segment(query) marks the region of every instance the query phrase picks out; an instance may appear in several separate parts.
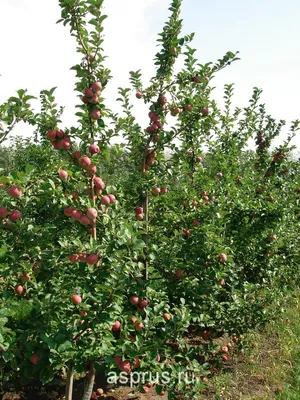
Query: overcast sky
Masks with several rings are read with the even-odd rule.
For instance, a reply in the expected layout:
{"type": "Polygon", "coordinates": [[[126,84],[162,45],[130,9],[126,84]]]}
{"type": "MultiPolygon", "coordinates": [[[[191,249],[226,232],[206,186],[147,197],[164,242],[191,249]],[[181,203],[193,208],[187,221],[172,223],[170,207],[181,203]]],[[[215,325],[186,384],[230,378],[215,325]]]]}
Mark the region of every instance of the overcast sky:
{"type": "MultiPolygon", "coordinates": [[[[294,0],[226,0],[184,0],[182,14],[184,21],[184,33],[196,32],[196,37],[193,46],[198,49],[197,55],[200,62],[214,61],[221,57],[228,51],[240,51],[241,60],[219,73],[213,82],[217,89],[213,96],[222,103],[222,87],[227,83],[235,83],[235,105],[246,106],[254,86],[264,89],[262,102],[266,103],[268,112],[277,119],[285,119],[289,122],[300,117],[300,52],[298,51],[300,39],[300,0],[294,0]]],[[[38,95],[40,90],[57,86],[57,101],[66,107],[63,120],[65,125],[75,124],[74,111],[77,95],[73,92],[74,74],[68,69],[77,62],[74,39],[69,36],[68,28],[55,24],[60,17],[60,10],[57,0],[0,0],[0,35],[1,39],[0,62],[0,102],[4,101],[19,88],[27,88],[31,94],[38,95]]],[[[142,69],[146,83],[153,73],[153,58],[156,51],[156,37],[168,15],[169,0],[104,0],[105,10],[109,17],[105,24],[105,49],[114,79],[105,93],[110,107],[114,107],[118,86],[128,87],[128,71],[142,69]]],[[[136,100],[139,119],[143,121],[143,105],[136,100]]],[[[26,135],[30,134],[30,128],[22,126],[17,129],[17,133],[26,135]]],[[[300,148],[300,134],[294,142],[300,148]]]]}

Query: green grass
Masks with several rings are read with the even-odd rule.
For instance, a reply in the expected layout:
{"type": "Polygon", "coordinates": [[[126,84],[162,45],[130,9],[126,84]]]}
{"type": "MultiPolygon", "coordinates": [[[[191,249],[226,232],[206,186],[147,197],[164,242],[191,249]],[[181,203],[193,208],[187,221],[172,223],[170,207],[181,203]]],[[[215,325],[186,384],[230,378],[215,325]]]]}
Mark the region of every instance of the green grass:
{"type": "Polygon", "coordinates": [[[293,298],[286,299],[285,307],[286,311],[281,316],[271,323],[266,326],[261,332],[254,331],[249,333],[246,338],[247,344],[241,352],[237,348],[233,353],[227,372],[225,370],[211,380],[209,390],[199,399],[222,400],[300,400],[300,292],[293,298]]]}

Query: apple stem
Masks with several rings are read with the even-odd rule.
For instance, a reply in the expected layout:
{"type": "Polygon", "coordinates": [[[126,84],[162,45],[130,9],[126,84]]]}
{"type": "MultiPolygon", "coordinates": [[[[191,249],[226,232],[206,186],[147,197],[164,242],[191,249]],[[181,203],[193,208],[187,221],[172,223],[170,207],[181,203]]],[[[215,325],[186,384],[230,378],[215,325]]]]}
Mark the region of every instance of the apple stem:
{"type": "Polygon", "coordinates": [[[74,370],[73,366],[69,366],[68,368],[66,384],[65,395],[65,400],[72,400],[73,394],[73,386],[74,370]]]}

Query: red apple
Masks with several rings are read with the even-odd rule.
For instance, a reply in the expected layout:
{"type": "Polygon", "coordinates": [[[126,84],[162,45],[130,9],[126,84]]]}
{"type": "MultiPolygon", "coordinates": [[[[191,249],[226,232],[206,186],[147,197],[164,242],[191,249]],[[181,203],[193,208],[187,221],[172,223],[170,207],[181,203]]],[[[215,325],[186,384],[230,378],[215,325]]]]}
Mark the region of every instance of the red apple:
{"type": "Polygon", "coordinates": [[[226,280],[222,279],[219,281],[218,282],[219,285],[224,286],[225,285],[225,281],[226,280]]]}
{"type": "Polygon", "coordinates": [[[159,102],[163,104],[167,103],[168,100],[167,99],[165,96],[160,96],[159,98],[159,102]]]}
{"type": "Polygon", "coordinates": [[[82,99],[82,100],[84,104],[88,104],[89,102],[89,98],[87,96],[83,96],[82,99]]]}
{"type": "Polygon", "coordinates": [[[175,275],[177,278],[181,278],[183,275],[183,271],[178,269],[175,271],[175,275]]]}
{"type": "Polygon", "coordinates": [[[15,291],[17,294],[21,294],[25,291],[24,290],[23,286],[19,285],[15,290],[15,291]]]}
{"type": "Polygon", "coordinates": [[[125,372],[129,373],[131,369],[131,363],[127,360],[123,361],[122,360],[119,364],[119,366],[120,370],[125,372]]]}
{"type": "Polygon", "coordinates": [[[159,119],[159,115],[152,111],[150,111],[148,115],[151,121],[154,122],[158,121],[159,119]]]}
{"type": "Polygon", "coordinates": [[[217,177],[218,179],[222,178],[223,174],[220,172],[217,173],[217,177]]]}
{"type": "Polygon", "coordinates": [[[143,212],[143,207],[136,207],[134,210],[136,214],[142,214],[143,212]]]}
{"type": "Polygon", "coordinates": [[[144,218],[144,214],[136,214],[136,219],[140,221],[142,221],[144,218]]]}
{"type": "Polygon", "coordinates": [[[222,361],[225,362],[229,360],[229,357],[225,355],[222,356],[222,361]]]}
{"type": "Polygon", "coordinates": [[[85,156],[81,158],[80,161],[80,165],[85,168],[85,167],[89,167],[91,165],[91,161],[89,157],[85,156]]]}
{"type": "Polygon", "coordinates": [[[72,298],[72,302],[76,305],[80,304],[82,301],[82,300],[81,296],[77,295],[73,295],[72,298]]]}
{"type": "Polygon", "coordinates": [[[142,308],[144,308],[148,306],[148,301],[146,299],[142,299],[141,301],[140,299],[139,306],[142,308]]]}
{"type": "Polygon", "coordinates": [[[189,229],[183,229],[183,233],[187,236],[189,236],[191,232],[189,229]]]}
{"type": "Polygon", "coordinates": [[[130,320],[133,324],[136,324],[137,320],[137,318],[135,317],[131,317],[130,320]]]}
{"type": "Polygon", "coordinates": [[[93,144],[89,147],[89,151],[93,156],[93,154],[97,154],[100,153],[100,149],[98,145],[97,144],[93,144]]]}
{"type": "Polygon", "coordinates": [[[134,360],[135,360],[134,364],[134,368],[138,368],[140,366],[141,360],[139,357],[135,357],[134,360]]]}
{"type": "Polygon", "coordinates": [[[71,146],[70,141],[69,142],[68,137],[64,137],[66,138],[62,139],[62,148],[66,150],[69,150],[71,146]]]}
{"type": "Polygon", "coordinates": [[[89,208],[87,211],[87,216],[90,220],[91,219],[97,218],[98,215],[98,211],[94,208],[89,208]]]}
{"type": "Polygon", "coordinates": [[[163,127],[163,126],[162,122],[158,120],[158,121],[155,122],[155,126],[156,125],[158,129],[162,129],[163,127]]]}
{"type": "Polygon", "coordinates": [[[53,147],[55,150],[59,150],[58,149],[62,148],[61,145],[61,141],[55,141],[57,142],[53,142],[53,147]]]}
{"type": "Polygon", "coordinates": [[[171,319],[171,315],[167,313],[165,313],[164,312],[163,317],[166,321],[169,321],[171,319]]]}
{"type": "Polygon", "coordinates": [[[96,120],[100,119],[101,118],[101,114],[99,110],[98,109],[94,109],[90,114],[90,118],[96,120]]]}
{"type": "Polygon", "coordinates": [[[59,172],[59,176],[62,180],[66,180],[68,177],[68,172],[64,170],[60,170],[59,172]]]}
{"type": "Polygon", "coordinates": [[[50,130],[49,130],[46,135],[49,140],[51,141],[55,140],[56,136],[56,131],[50,130]]]}
{"type": "Polygon", "coordinates": [[[101,204],[103,205],[107,205],[111,203],[109,196],[105,195],[104,195],[101,200],[101,204]]]}
{"type": "Polygon", "coordinates": [[[88,168],[87,170],[90,175],[94,176],[96,174],[97,168],[95,165],[91,164],[88,168]]]}
{"type": "Polygon", "coordinates": [[[130,301],[133,305],[138,305],[139,303],[139,298],[136,296],[131,296],[130,301]]]}
{"type": "Polygon", "coordinates": [[[64,137],[64,131],[62,129],[58,129],[57,131],[56,129],[56,136],[61,139],[62,138],[64,137]]]}
{"type": "Polygon", "coordinates": [[[91,265],[97,263],[98,259],[98,255],[94,254],[91,254],[86,257],[86,262],[91,265]]]}
{"type": "Polygon", "coordinates": [[[161,191],[161,189],[156,187],[154,188],[152,188],[152,195],[155,196],[159,196],[159,195],[161,191]]]}
{"type": "Polygon", "coordinates": [[[29,281],[31,279],[30,274],[27,273],[27,274],[22,275],[21,277],[22,281],[29,281]]]}
{"type": "Polygon", "coordinates": [[[141,321],[140,323],[136,324],[135,326],[138,331],[142,331],[140,330],[144,329],[145,326],[144,325],[141,321]]]}
{"type": "Polygon", "coordinates": [[[188,104],[184,106],[185,110],[188,111],[192,111],[193,107],[191,104],[188,104]]]}
{"type": "Polygon", "coordinates": [[[7,208],[4,207],[0,207],[0,218],[5,218],[7,216],[8,212],[7,208]]]}
{"type": "Polygon", "coordinates": [[[85,215],[81,216],[81,217],[79,221],[81,224],[86,226],[90,224],[91,220],[86,216],[85,215]]]}
{"type": "Polygon", "coordinates": [[[183,111],[179,108],[177,107],[171,110],[171,115],[174,116],[175,116],[181,113],[183,111]]]}
{"type": "Polygon", "coordinates": [[[201,80],[200,79],[197,75],[193,77],[193,81],[196,83],[201,83],[201,80]]]}
{"type": "Polygon", "coordinates": [[[84,91],[84,95],[89,98],[93,96],[94,94],[94,93],[90,88],[86,88],[84,91]]]}
{"type": "Polygon", "coordinates": [[[152,137],[152,139],[153,143],[157,143],[159,138],[158,134],[154,134],[152,137]]]}
{"type": "Polygon", "coordinates": [[[94,82],[91,86],[91,90],[96,93],[97,92],[101,91],[102,89],[102,84],[99,82],[94,82]]]}
{"type": "Polygon", "coordinates": [[[40,359],[38,355],[34,354],[30,357],[30,362],[35,365],[39,362],[39,358],[40,359]]]}
{"type": "Polygon", "coordinates": [[[9,188],[8,193],[10,196],[15,198],[20,196],[22,194],[22,190],[19,188],[15,186],[13,186],[9,188]]]}
{"type": "Polygon", "coordinates": [[[84,254],[79,254],[79,258],[78,256],[79,261],[84,262],[86,262],[86,255],[84,254]]]}
{"type": "Polygon", "coordinates": [[[73,210],[71,214],[72,219],[76,220],[80,220],[81,216],[82,218],[82,214],[81,212],[77,210],[73,210]]]}
{"type": "Polygon", "coordinates": [[[227,260],[227,255],[225,253],[221,253],[219,257],[220,262],[226,262],[227,260]]]}
{"type": "Polygon", "coordinates": [[[116,199],[114,195],[113,194],[109,194],[108,196],[110,200],[110,203],[115,203],[116,201],[116,199]]]}
{"type": "Polygon", "coordinates": [[[146,129],[147,133],[150,133],[151,134],[155,132],[158,128],[158,127],[154,122],[153,124],[147,127],[146,129]]]}
{"type": "Polygon", "coordinates": [[[102,388],[98,388],[96,391],[96,393],[100,396],[104,394],[104,390],[102,388]]]}
{"type": "Polygon", "coordinates": [[[168,192],[168,188],[167,187],[163,187],[162,189],[161,187],[161,193],[166,194],[168,192]]]}
{"type": "Polygon", "coordinates": [[[122,363],[122,357],[117,355],[114,357],[114,362],[118,365],[122,363]]]}
{"type": "Polygon", "coordinates": [[[73,154],[74,158],[79,159],[80,159],[81,155],[81,152],[79,151],[75,151],[71,154],[73,154]]]}
{"type": "Polygon", "coordinates": [[[69,256],[69,260],[72,262],[77,262],[79,259],[79,255],[78,254],[74,254],[69,256]]]}
{"type": "Polygon", "coordinates": [[[208,108],[205,107],[201,109],[202,116],[203,115],[207,115],[209,112],[208,108]]]}
{"type": "Polygon", "coordinates": [[[14,210],[9,216],[10,221],[15,222],[21,218],[21,212],[18,210],[14,210]]]}
{"type": "Polygon", "coordinates": [[[114,325],[112,327],[112,331],[116,332],[119,331],[120,331],[121,325],[122,324],[118,321],[115,321],[114,325]]]}
{"type": "Polygon", "coordinates": [[[201,223],[197,220],[194,220],[192,224],[193,224],[194,227],[198,227],[200,224],[201,223]]]}
{"type": "Polygon", "coordinates": [[[93,182],[94,180],[95,187],[101,190],[104,190],[105,189],[105,185],[102,179],[98,177],[94,177],[93,182]]]}
{"type": "Polygon", "coordinates": [[[229,351],[228,345],[227,347],[226,345],[221,347],[221,352],[224,353],[228,353],[229,351]]]}
{"type": "Polygon", "coordinates": [[[143,93],[139,91],[137,91],[136,94],[136,98],[141,99],[143,97],[143,93]]]}

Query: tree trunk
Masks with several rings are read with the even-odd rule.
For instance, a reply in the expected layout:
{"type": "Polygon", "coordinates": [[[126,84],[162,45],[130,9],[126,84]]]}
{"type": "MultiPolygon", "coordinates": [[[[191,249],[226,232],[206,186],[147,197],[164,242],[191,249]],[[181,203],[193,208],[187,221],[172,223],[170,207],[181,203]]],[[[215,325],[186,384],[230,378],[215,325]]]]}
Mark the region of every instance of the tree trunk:
{"type": "Polygon", "coordinates": [[[145,228],[146,234],[142,236],[146,246],[144,250],[145,257],[143,278],[144,280],[148,280],[148,257],[149,247],[148,249],[149,243],[149,203],[148,192],[146,192],[146,195],[143,202],[144,214],[145,228]]]}
{"type": "Polygon", "coordinates": [[[95,379],[95,372],[94,363],[92,362],[90,362],[89,367],[88,375],[87,375],[85,384],[84,389],[84,393],[82,399],[83,400],[90,400],[93,391],[95,379]]]}
{"type": "Polygon", "coordinates": [[[73,379],[74,375],[73,373],[74,371],[73,366],[69,366],[68,369],[67,373],[67,377],[65,393],[65,400],[72,400],[73,392],[73,379]]]}

